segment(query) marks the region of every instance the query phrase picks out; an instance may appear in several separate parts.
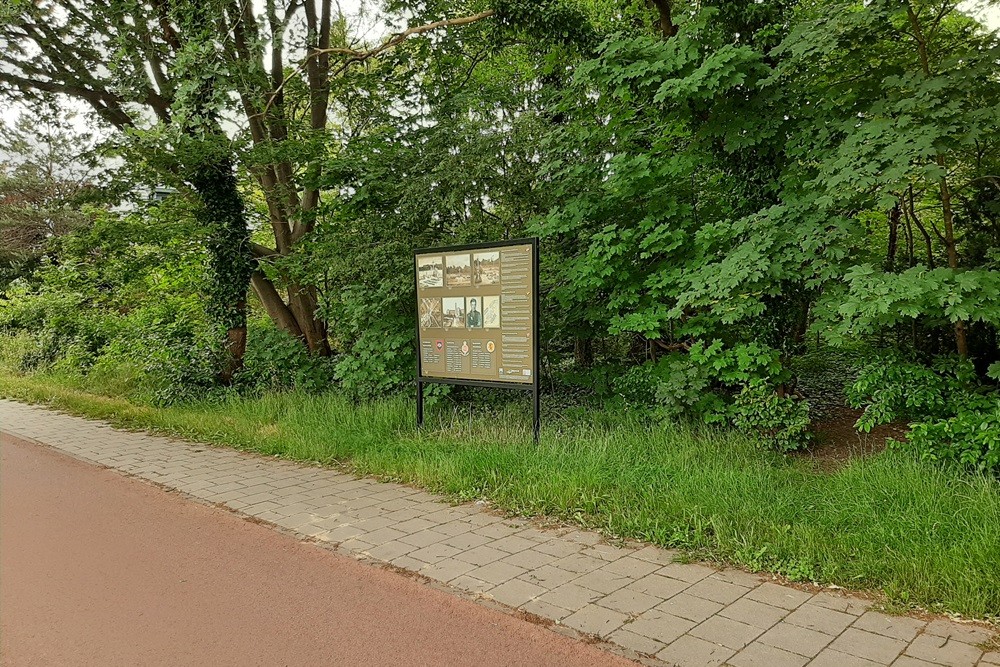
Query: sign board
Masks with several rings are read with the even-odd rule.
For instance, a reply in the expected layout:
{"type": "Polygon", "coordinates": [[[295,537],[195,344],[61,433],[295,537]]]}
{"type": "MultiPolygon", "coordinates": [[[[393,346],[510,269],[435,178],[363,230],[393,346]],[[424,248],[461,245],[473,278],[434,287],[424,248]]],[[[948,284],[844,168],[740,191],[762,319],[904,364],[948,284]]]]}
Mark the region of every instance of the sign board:
{"type": "Polygon", "coordinates": [[[422,421],[422,384],[428,382],[532,389],[538,402],[538,239],[522,239],[500,242],[416,250],[414,257],[416,292],[418,364],[418,421],[422,421]]]}

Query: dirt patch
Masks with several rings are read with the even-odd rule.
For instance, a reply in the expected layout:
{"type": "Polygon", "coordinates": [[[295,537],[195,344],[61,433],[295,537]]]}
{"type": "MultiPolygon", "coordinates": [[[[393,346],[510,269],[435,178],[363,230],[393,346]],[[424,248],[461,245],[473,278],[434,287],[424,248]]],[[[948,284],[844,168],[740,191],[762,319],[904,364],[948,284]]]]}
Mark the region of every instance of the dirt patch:
{"type": "Polygon", "coordinates": [[[813,424],[812,428],[815,439],[812,445],[800,452],[795,453],[796,457],[812,461],[821,469],[830,470],[839,468],[852,459],[876,454],[884,450],[889,439],[901,441],[907,439],[908,425],[904,422],[894,422],[878,426],[868,433],[857,431],[855,425],[863,410],[843,406],[826,410],[823,418],[813,424]]]}

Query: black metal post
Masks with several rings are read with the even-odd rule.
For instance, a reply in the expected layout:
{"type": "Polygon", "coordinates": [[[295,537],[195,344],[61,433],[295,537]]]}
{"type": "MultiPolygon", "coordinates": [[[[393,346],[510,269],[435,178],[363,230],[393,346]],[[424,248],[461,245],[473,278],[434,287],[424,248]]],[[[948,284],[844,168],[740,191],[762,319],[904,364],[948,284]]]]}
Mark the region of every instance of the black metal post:
{"type": "Polygon", "coordinates": [[[423,383],[418,379],[416,383],[417,389],[416,414],[418,428],[422,427],[424,421],[423,398],[423,383]]]}
{"type": "Polygon", "coordinates": [[[540,429],[540,399],[539,384],[536,380],[534,384],[532,393],[533,395],[533,435],[535,445],[539,444],[540,429]]]}
{"type": "Polygon", "coordinates": [[[536,236],[532,241],[533,267],[533,283],[532,287],[533,309],[534,315],[532,325],[532,331],[534,351],[533,386],[533,433],[535,445],[539,443],[540,427],[540,376],[539,372],[541,364],[540,357],[540,343],[539,326],[540,314],[539,310],[540,296],[539,263],[539,240],[536,236]]]}

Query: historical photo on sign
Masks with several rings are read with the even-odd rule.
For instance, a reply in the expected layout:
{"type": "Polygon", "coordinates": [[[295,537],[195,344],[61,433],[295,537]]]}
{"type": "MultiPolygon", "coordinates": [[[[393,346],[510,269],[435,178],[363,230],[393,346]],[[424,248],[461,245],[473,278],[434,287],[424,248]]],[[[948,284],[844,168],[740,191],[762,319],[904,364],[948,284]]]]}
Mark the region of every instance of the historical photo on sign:
{"type": "Polygon", "coordinates": [[[444,267],[441,256],[418,258],[418,278],[420,286],[426,288],[443,286],[444,267]]]}
{"type": "Polygon", "coordinates": [[[420,298],[420,310],[419,314],[420,326],[424,328],[440,328],[443,326],[442,305],[440,298],[420,298]]]}
{"type": "Polygon", "coordinates": [[[473,275],[475,284],[480,285],[490,285],[499,284],[500,280],[500,255],[499,251],[491,251],[487,252],[475,253],[473,256],[473,275]]]}
{"type": "Polygon", "coordinates": [[[464,297],[446,297],[442,299],[443,305],[443,322],[445,328],[465,328],[466,324],[465,318],[466,314],[464,297]]]}
{"type": "Polygon", "coordinates": [[[472,297],[467,299],[467,310],[466,321],[468,328],[483,328],[483,317],[482,312],[480,309],[480,299],[478,298],[472,297]]]}
{"type": "Polygon", "coordinates": [[[470,261],[470,255],[466,254],[459,255],[449,255],[445,257],[446,265],[447,285],[453,287],[466,287],[471,286],[472,282],[471,280],[472,276],[470,261]]]}
{"type": "Polygon", "coordinates": [[[481,306],[483,328],[501,328],[500,311],[500,296],[483,296],[481,306]]]}

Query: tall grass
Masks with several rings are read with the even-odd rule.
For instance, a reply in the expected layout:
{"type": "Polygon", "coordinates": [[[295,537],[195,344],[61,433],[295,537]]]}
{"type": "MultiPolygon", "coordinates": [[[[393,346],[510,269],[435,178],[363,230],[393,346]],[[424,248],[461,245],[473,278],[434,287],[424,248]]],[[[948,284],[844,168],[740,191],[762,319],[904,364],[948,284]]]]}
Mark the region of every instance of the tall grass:
{"type": "Polygon", "coordinates": [[[856,461],[834,472],[820,472],[805,462],[762,451],[753,440],[731,432],[683,426],[655,427],[626,415],[603,413],[571,417],[552,416],[537,447],[531,442],[525,413],[510,407],[479,415],[437,407],[423,431],[415,430],[413,402],[397,397],[357,406],[337,395],[285,394],[158,408],[91,394],[43,377],[21,377],[0,373],[0,395],[48,404],[124,426],[150,429],[294,459],[345,464],[357,472],[411,483],[463,500],[483,498],[510,512],[557,517],[600,529],[607,533],[690,550],[695,555],[801,579],[884,593],[890,602],[983,617],[1000,617],[1000,483],[995,479],[934,467],[891,452],[856,461]]]}

